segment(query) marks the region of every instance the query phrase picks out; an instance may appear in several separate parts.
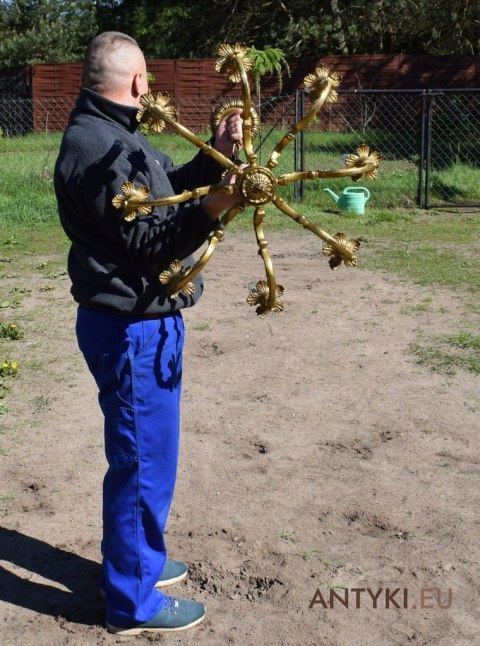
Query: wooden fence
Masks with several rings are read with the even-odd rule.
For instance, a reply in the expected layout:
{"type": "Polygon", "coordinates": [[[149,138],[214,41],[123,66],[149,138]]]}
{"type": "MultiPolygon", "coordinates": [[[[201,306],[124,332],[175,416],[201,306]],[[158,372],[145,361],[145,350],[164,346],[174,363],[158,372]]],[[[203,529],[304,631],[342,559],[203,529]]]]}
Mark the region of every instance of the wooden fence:
{"type": "MultiPolygon", "coordinates": [[[[480,84],[480,59],[475,56],[415,56],[399,54],[391,55],[329,56],[289,60],[290,75],[283,73],[282,93],[289,94],[302,87],[304,77],[321,63],[343,76],[341,89],[387,89],[478,88],[480,84]]],[[[178,106],[184,106],[180,121],[189,127],[193,127],[200,121],[206,124],[213,104],[222,96],[239,96],[239,85],[234,85],[221,75],[215,72],[215,59],[176,60],[147,60],[147,67],[153,76],[152,90],[168,92],[178,106]],[[188,104],[196,101],[195,123],[189,123],[188,104]],[[199,113],[199,103],[202,107],[199,113]]],[[[47,122],[49,130],[64,130],[66,123],[66,111],[59,112],[54,109],[55,100],[61,97],[66,107],[73,106],[82,83],[82,63],[55,63],[34,65],[26,70],[25,81],[29,95],[33,100],[33,126],[35,130],[44,129],[47,122]]],[[[270,75],[262,79],[262,95],[279,94],[278,78],[270,75]]],[[[6,87],[2,93],[3,98],[8,98],[6,87]]]]}

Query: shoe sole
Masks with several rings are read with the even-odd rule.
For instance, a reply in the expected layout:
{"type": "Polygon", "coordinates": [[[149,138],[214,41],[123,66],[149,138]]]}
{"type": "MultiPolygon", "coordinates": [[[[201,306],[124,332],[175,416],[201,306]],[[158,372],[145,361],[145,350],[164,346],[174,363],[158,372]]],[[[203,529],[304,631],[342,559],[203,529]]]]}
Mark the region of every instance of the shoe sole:
{"type": "Polygon", "coordinates": [[[206,617],[206,613],[201,617],[185,626],[168,628],[170,627],[139,627],[127,628],[117,627],[107,623],[106,626],[108,632],[121,635],[138,635],[143,633],[178,632],[191,628],[197,625],[206,617]]]}
{"type": "MultiPolygon", "coordinates": [[[[158,589],[167,587],[179,582],[183,580],[187,577],[188,573],[189,572],[185,572],[177,577],[173,577],[164,581],[157,581],[154,587],[158,589]]],[[[100,587],[99,594],[102,599],[106,599],[106,591],[100,587]]]]}
{"type": "Polygon", "coordinates": [[[156,583],[154,587],[157,588],[161,588],[170,586],[183,580],[187,577],[188,573],[188,571],[186,571],[180,575],[168,579],[164,581],[160,580],[156,583]]]}

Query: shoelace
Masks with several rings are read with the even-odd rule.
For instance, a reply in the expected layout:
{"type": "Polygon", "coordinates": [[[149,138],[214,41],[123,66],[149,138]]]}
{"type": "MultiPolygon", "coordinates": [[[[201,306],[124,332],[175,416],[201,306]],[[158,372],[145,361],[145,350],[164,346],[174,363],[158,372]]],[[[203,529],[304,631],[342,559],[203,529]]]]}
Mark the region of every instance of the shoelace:
{"type": "Polygon", "coordinates": [[[170,612],[177,614],[179,611],[179,605],[178,600],[173,597],[166,596],[165,599],[165,604],[162,610],[170,612]]]}

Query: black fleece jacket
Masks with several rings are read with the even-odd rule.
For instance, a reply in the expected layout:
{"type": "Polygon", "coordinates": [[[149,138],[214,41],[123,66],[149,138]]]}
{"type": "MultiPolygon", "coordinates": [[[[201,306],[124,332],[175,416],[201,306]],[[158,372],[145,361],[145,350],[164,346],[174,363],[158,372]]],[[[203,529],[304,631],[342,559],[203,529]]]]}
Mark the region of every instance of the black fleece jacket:
{"type": "Polygon", "coordinates": [[[216,161],[201,151],[188,163],[176,168],[170,158],[153,148],[137,129],[136,108],[117,104],[84,87],[81,92],[63,138],[55,169],[55,187],[61,224],[72,243],[68,260],[68,269],[72,284],[71,292],[75,300],[86,307],[132,314],[163,314],[193,305],[201,295],[203,288],[201,278],[197,275],[195,293],[188,297],[168,298],[157,276],[175,259],[182,259],[187,267],[193,264],[191,254],[201,246],[214,228],[198,201],[191,201],[178,206],[156,207],[151,214],[128,222],[122,217],[122,211],[112,205],[113,196],[121,193],[121,185],[128,180],[137,186],[144,185],[149,187],[153,198],[170,196],[185,190],[216,183],[220,180],[222,169],[216,161]]]}

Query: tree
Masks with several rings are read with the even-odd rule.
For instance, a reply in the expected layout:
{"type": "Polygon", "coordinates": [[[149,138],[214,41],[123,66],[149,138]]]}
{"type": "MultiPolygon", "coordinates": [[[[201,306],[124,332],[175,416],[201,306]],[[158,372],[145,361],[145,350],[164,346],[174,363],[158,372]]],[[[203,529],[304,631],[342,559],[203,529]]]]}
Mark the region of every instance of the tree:
{"type": "Polygon", "coordinates": [[[371,0],[367,3],[362,0],[317,0],[313,9],[310,0],[168,0],[0,0],[0,66],[20,65],[38,62],[81,60],[88,40],[99,31],[116,30],[128,33],[137,40],[148,58],[185,58],[214,57],[220,43],[242,42],[257,50],[278,49],[284,52],[286,58],[343,54],[403,53],[412,54],[480,54],[480,18],[477,0],[371,0]]]}
{"type": "Polygon", "coordinates": [[[99,26],[99,31],[116,30],[127,33],[136,39],[145,54],[146,58],[185,58],[198,56],[198,49],[194,50],[198,42],[197,37],[199,33],[195,24],[195,17],[202,7],[202,3],[198,4],[180,0],[163,0],[159,2],[155,0],[97,0],[97,18],[99,26]]]}
{"type": "Polygon", "coordinates": [[[86,45],[97,29],[95,7],[91,2],[84,0],[17,0],[16,2],[8,1],[0,1],[0,67],[27,65],[44,62],[82,60],[86,45]]]}

